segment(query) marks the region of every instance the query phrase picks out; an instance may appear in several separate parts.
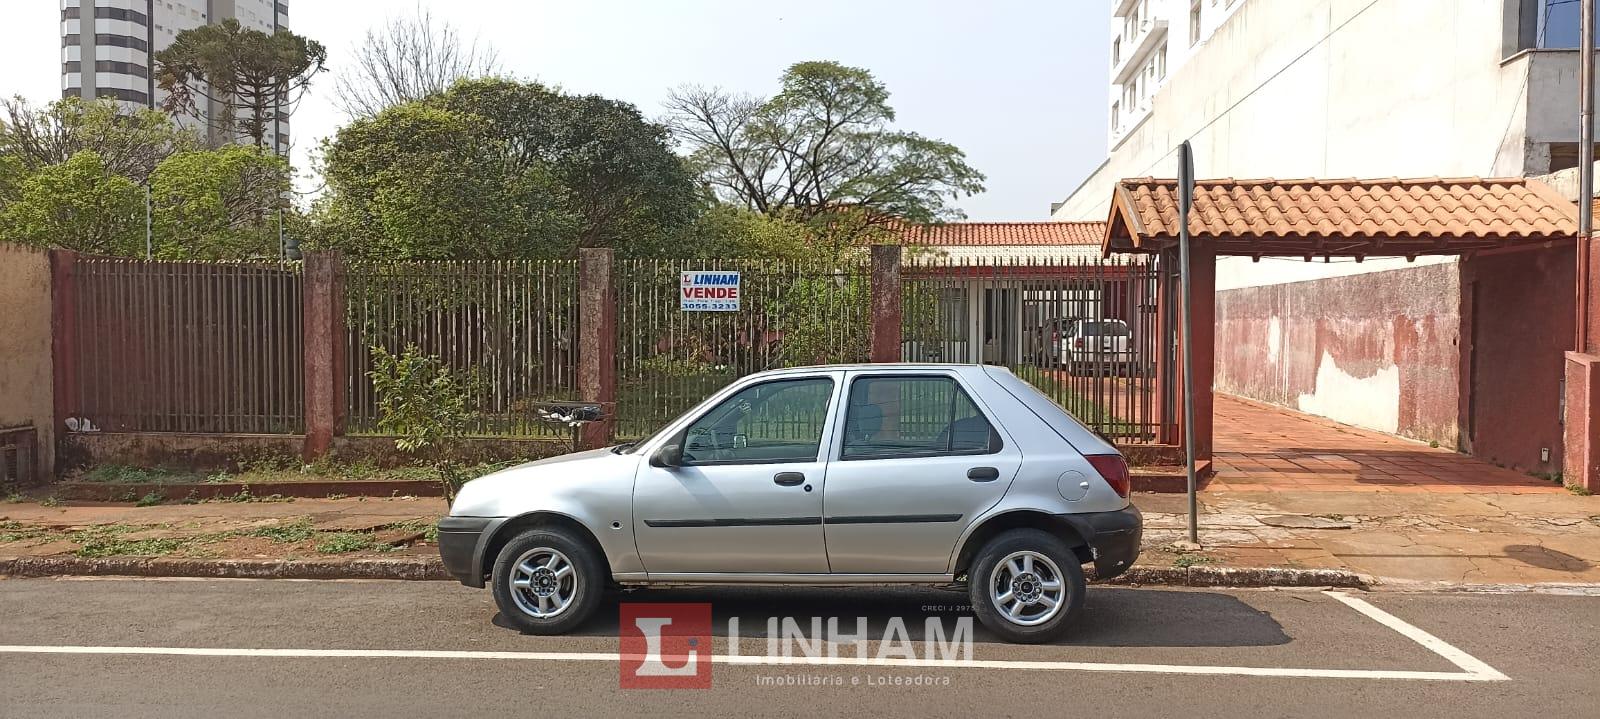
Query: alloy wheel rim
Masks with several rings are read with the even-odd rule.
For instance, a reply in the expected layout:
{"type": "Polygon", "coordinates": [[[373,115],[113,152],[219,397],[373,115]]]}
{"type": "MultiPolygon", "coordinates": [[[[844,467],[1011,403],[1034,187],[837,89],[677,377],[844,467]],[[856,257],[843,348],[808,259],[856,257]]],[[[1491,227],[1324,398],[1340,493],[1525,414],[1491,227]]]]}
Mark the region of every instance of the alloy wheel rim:
{"type": "Polygon", "coordinates": [[[991,573],[989,584],[990,600],[997,612],[1009,622],[1022,626],[1035,626],[1048,621],[1059,613],[1066,601],[1066,587],[1059,568],[1051,559],[1040,553],[1026,550],[1011,553],[997,563],[991,573]]]}
{"type": "Polygon", "coordinates": [[[510,581],[511,595],[519,610],[534,618],[547,619],[560,615],[570,607],[577,592],[580,580],[570,559],[560,551],[549,547],[539,547],[523,552],[512,566],[510,581]]]}

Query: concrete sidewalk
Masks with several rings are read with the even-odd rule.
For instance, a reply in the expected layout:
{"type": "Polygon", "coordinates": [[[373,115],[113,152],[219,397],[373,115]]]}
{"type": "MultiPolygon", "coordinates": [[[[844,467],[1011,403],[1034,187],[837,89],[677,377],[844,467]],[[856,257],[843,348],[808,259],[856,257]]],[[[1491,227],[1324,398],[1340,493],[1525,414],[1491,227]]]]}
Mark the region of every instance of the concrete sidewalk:
{"type": "MultiPolygon", "coordinates": [[[[1392,587],[1416,582],[1446,584],[1600,583],[1600,497],[1513,493],[1398,494],[1363,491],[1212,491],[1201,493],[1201,550],[1188,552],[1173,545],[1184,536],[1183,496],[1136,494],[1135,502],[1145,513],[1144,581],[1174,583],[1172,569],[1191,569],[1225,577],[1230,568],[1280,568],[1294,570],[1336,570],[1370,576],[1392,587]]],[[[352,499],[152,506],[77,504],[50,507],[32,503],[0,504],[0,557],[40,558],[29,566],[55,567],[50,573],[78,573],[105,563],[98,573],[208,572],[196,562],[255,562],[248,576],[339,576],[332,564],[350,563],[352,576],[372,576],[374,562],[402,562],[405,576],[414,576],[417,563],[437,562],[430,527],[446,507],[438,498],[352,499]],[[292,562],[295,571],[277,575],[270,564],[292,562]],[[149,568],[125,557],[158,557],[149,568]],[[116,567],[137,567],[137,572],[120,572],[116,567]]],[[[1259,576],[1239,583],[1261,584],[1259,576]]]]}
{"type": "Polygon", "coordinates": [[[1185,497],[1172,495],[1141,495],[1136,501],[1146,511],[1145,564],[1163,563],[1346,570],[1378,578],[1383,584],[1434,583],[1447,585],[1565,583],[1600,584],[1600,497],[1582,497],[1566,494],[1467,493],[1439,494],[1318,491],[1209,491],[1201,493],[1200,551],[1182,551],[1173,544],[1186,537],[1185,497]]]}

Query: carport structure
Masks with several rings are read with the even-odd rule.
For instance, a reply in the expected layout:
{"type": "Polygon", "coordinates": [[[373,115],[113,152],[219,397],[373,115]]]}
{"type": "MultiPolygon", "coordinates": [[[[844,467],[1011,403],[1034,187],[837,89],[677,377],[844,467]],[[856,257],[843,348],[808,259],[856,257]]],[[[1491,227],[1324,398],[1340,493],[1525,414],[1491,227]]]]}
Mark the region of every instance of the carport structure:
{"type": "MultiPolygon", "coordinates": [[[[1214,389],[1219,366],[1227,369],[1227,390],[1293,408],[1297,397],[1285,388],[1321,379],[1316,358],[1338,357],[1351,341],[1380,347],[1349,373],[1393,373],[1395,410],[1402,421],[1431,422],[1456,439],[1456,449],[1526,468],[1521,457],[1549,455],[1559,467],[1562,440],[1561,393],[1564,353],[1573,343],[1575,204],[1536,179],[1475,178],[1202,180],[1197,182],[1190,214],[1196,457],[1210,460],[1214,446],[1214,389]],[[1437,255],[1455,256],[1460,263],[1441,267],[1436,286],[1395,287],[1387,301],[1418,308],[1354,338],[1339,335],[1345,307],[1301,307],[1290,317],[1244,311],[1218,316],[1217,261],[1218,257],[1292,258],[1309,262],[1362,262],[1369,258],[1416,258],[1437,255]],[[1279,354],[1296,352],[1313,359],[1293,367],[1279,354]]],[[[1178,189],[1175,179],[1139,178],[1123,180],[1115,187],[1102,252],[1152,254],[1162,271],[1160,308],[1169,316],[1166,346],[1176,349],[1178,189]]],[[[1178,392],[1180,362],[1160,361],[1157,387],[1168,394],[1178,392]]],[[[1170,412],[1180,403],[1169,400],[1156,403],[1170,412]]],[[[1293,292],[1292,285],[1272,285],[1274,292],[1293,292]]],[[[1369,298],[1351,297],[1346,302],[1358,304],[1369,298]]]]}

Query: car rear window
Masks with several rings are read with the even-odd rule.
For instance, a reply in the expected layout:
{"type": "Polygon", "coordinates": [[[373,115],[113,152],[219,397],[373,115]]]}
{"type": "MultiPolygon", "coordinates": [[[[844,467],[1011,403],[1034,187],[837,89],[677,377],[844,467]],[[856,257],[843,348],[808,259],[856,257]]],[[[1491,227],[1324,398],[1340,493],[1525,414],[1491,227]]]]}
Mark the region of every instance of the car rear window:
{"type": "Polygon", "coordinates": [[[1128,326],[1120,321],[1085,321],[1080,324],[1079,329],[1082,336],[1094,337],[1099,336],[1124,337],[1130,336],[1131,332],[1128,326]]]}

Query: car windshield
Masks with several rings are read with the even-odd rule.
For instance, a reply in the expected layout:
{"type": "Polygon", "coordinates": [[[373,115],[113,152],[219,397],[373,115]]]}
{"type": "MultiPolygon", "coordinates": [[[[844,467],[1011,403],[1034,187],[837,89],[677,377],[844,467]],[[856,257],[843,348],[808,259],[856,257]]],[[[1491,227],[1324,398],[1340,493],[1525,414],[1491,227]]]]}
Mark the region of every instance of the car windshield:
{"type": "Polygon", "coordinates": [[[1129,327],[1123,322],[1119,320],[1112,320],[1108,321],[1085,321],[1080,324],[1079,331],[1082,336],[1094,337],[1099,336],[1124,337],[1131,335],[1129,327]]]}

